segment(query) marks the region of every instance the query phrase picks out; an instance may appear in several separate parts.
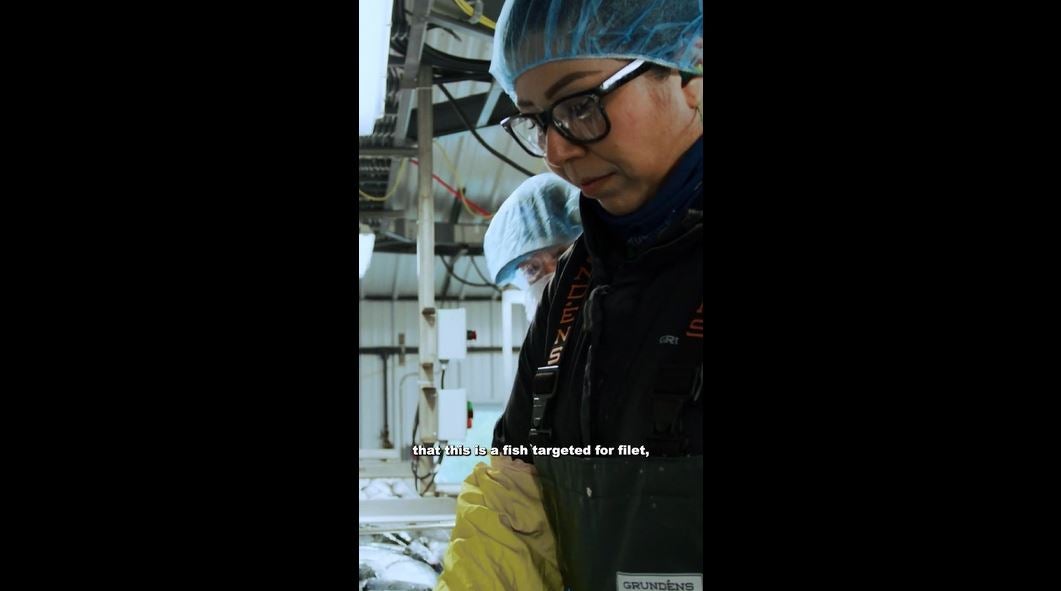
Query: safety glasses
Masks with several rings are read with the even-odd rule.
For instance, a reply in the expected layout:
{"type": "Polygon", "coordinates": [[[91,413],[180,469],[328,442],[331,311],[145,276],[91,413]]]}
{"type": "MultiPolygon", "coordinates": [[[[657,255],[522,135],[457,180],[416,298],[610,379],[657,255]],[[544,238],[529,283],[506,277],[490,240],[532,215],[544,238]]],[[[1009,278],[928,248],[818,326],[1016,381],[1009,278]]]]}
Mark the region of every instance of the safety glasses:
{"type": "Polygon", "coordinates": [[[546,249],[542,249],[527,257],[517,265],[516,276],[516,284],[524,289],[540,280],[547,275],[555,271],[558,257],[566,250],[567,245],[546,249]]]}
{"type": "Polygon", "coordinates": [[[550,108],[542,113],[514,115],[501,121],[501,125],[525,151],[535,157],[543,157],[547,150],[548,126],[552,126],[568,141],[578,144],[587,144],[599,141],[607,136],[611,127],[602,102],[603,98],[623,85],[652,68],[652,63],[639,59],[625,66],[596,88],[561,99],[550,108]]]}

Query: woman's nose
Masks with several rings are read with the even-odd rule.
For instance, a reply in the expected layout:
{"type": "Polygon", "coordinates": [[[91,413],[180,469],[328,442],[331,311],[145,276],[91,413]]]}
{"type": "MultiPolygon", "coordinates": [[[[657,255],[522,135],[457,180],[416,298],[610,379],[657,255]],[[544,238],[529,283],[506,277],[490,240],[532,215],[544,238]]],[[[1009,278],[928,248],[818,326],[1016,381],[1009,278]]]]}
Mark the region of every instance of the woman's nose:
{"type": "Polygon", "coordinates": [[[545,156],[547,163],[556,168],[561,168],[564,163],[571,159],[585,154],[585,148],[578,144],[573,143],[564,137],[551,125],[547,131],[547,143],[545,156]]]}

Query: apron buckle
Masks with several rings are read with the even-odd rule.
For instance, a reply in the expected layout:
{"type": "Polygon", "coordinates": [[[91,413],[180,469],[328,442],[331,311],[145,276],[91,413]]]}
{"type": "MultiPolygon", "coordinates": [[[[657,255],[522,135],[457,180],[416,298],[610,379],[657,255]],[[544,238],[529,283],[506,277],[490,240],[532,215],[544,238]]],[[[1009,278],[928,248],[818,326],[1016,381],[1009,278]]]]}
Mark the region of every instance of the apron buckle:
{"type": "Polygon", "coordinates": [[[530,442],[536,445],[548,443],[552,436],[552,430],[544,428],[545,416],[550,401],[556,392],[559,381],[559,365],[539,367],[533,378],[532,393],[531,426],[529,433],[530,442]]]}
{"type": "Polygon", "coordinates": [[[552,436],[552,429],[541,429],[532,427],[529,432],[529,438],[530,442],[536,445],[540,445],[546,443],[548,443],[552,436]]]}

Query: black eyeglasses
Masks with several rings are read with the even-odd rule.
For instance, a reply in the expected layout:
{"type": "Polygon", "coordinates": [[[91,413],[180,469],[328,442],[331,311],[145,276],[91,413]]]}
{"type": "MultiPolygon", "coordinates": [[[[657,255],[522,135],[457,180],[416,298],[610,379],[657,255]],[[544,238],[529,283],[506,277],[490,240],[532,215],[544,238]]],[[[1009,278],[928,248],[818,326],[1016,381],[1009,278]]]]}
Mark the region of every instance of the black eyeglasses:
{"type": "Polygon", "coordinates": [[[547,149],[547,132],[550,124],[566,139],[577,144],[593,143],[606,137],[610,131],[610,123],[601,101],[607,95],[650,69],[654,64],[638,59],[625,66],[594,89],[567,97],[558,101],[550,108],[542,113],[514,115],[501,121],[501,125],[525,151],[535,157],[543,157],[547,149]]]}

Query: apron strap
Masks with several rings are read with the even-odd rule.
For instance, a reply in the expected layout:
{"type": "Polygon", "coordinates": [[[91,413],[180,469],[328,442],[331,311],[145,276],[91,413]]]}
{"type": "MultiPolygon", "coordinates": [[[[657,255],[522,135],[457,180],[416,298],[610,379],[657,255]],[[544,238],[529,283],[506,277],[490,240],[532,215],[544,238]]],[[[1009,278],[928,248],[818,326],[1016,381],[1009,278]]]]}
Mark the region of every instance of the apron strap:
{"type": "Polygon", "coordinates": [[[534,375],[531,388],[532,394],[531,425],[528,435],[529,442],[540,447],[552,444],[552,428],[546,428],[546,418],[550,403],[557,391],[562,353],[577,321],[589,285],[590,273],[588,257],[581,239],[577,240],[565,266],[574,270],[560,275],[555,296],[549,302],[550,308],[546,324],[546,335],[556,335],[555,340],[547,340],[550,344],[545,352],[545,358],[550,365],[539,367],[534,375]]]}
{"type": "Polygon", "coordinates": [[[532,398],[531,427],[529,433],[529,439],[532,444],[539,446],[545,446],[552,442],[552,430],[543,426],[546,413],[550,402],[555,395],[559,379],[559,365],[539,367],[534,376],[532,386],[532,398]]]}

